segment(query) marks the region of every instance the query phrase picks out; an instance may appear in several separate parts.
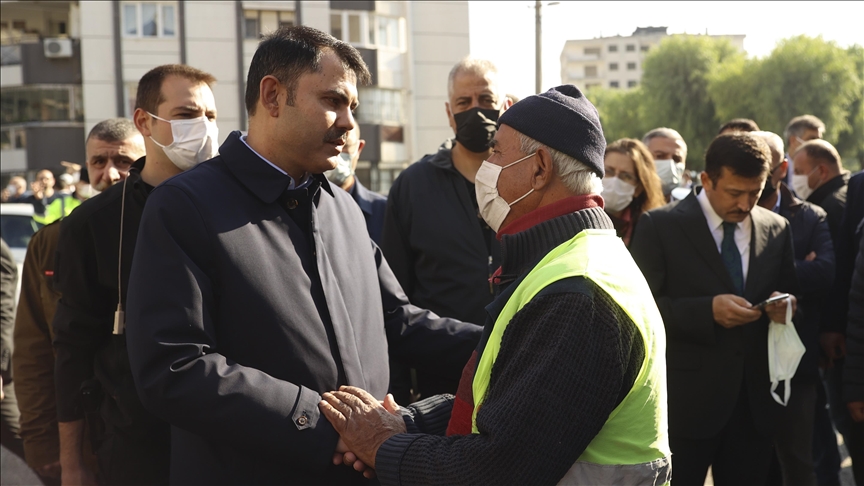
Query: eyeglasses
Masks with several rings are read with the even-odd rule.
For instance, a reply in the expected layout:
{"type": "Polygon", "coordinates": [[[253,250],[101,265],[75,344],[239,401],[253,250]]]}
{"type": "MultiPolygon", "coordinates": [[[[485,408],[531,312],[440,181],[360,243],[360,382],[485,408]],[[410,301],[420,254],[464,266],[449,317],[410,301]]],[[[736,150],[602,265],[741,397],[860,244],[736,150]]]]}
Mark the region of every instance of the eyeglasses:
{"type": "Polygon", "coordinates": [[[634,185],[638,182],[635,176],[628,172],[618,172],[613,168],[605,168],[605,177],[618,177],[622,181],[629,184],[634,185]]]}

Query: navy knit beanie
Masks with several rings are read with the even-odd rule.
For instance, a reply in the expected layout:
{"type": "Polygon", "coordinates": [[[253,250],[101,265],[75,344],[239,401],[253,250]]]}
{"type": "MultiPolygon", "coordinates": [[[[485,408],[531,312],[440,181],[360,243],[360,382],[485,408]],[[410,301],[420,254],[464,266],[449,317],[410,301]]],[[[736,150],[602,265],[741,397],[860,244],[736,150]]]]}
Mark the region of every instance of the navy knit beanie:
{"type": "Polygon", "coordinates": [[[526,97],[512,106],[499,117],[498,125],[505,124],[519,132],[551,148],[566,154],[587,165],[601,178],[605,175],[603,160],[606,144],[597,110],[578,88],[572,85],[562,85],[541,94],[526,97]]]}

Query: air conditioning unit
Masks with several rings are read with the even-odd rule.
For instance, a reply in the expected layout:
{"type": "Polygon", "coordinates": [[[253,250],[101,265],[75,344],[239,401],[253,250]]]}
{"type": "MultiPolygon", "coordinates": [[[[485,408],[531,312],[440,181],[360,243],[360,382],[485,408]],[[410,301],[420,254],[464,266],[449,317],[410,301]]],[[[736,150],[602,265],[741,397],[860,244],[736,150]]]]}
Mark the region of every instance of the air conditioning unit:
{"type": "Polygon", "coordinates": [[[44,54],[46,58],[67,58],[72,56],[73,54],[72,40],[67,38],[47,38],[43,40],[44,54]]]}

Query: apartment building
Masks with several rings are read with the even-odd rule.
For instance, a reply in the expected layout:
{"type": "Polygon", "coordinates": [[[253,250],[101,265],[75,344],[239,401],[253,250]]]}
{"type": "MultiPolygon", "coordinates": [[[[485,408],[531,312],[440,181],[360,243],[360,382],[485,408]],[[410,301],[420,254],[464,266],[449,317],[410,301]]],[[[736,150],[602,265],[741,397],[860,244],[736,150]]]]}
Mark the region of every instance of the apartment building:
{"type": "MultiPolygon", "coordinates": [[[[602,37],[591,39],[570,40],[566,42],[561,54],[561,77],[563,83],[576,85],[584,89],[595,87],[630,89],[638,86],[642,76],[642,64],[647,53],[669,35],[667,31],[668,27],[639,27],[629,36],[602,37]]],[[[734,46],[743,51],[744,35],[712,35],[711,37],[728,39],[734,46]]]]}
{"type": "Polygon", "coordinates": [[[443,114],[443,103],[447,100],[446,81],[450,67],[469,53],[468,4],[464,1],[248,1],[244,0],[100,1],[2,1],[0,20],[0,69],[2,73],[2,118],[0,146],[3,181],[13,174],[32,174],[43,168],[58,170],[62,160],[84,163],[84,138],[91,127],[104,118],[132,115],[138,79],[153,66],[169,63],[184,63],[213,73],[218,81],[214,88],[219,114],[220,143],[233,130],[246,130],[245,80],[260,37],[282,26],[306,25],[323,30],[357,47],[372,72],[372,86],[358,88],[361,104],[356,116],[366,145],[358,165],[358,178],[374,190],[386,192],[395,176],[408,164],[433,151],[451,133],[443,114]]]}

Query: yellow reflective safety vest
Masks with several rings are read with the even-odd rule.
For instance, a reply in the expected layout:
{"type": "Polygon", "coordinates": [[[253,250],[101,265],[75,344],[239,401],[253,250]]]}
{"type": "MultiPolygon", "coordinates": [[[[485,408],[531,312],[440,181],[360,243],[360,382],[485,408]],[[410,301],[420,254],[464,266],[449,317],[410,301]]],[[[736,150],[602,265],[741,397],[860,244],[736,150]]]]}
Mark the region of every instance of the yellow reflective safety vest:
{"type": "Polygon", "coordinates": [[[665,351],[666,347],[665,328],[651,291],[641,272],[623,243],[613,230],[587,229],[549,252],[520,283],[497,318],[477,366],[473,382],[474,410],[472,420],[472,433],[478,433],[476,417],[489,386],[492,368],[497,358],[504,333],[513,316],[544,288],[557,281],[572,277],[585,277],[610,295],[632,320],[640,332],[645,348],[645,359],[630,391],[609,416],[604,425],[559,484],[631,484],[662,485],[671,480],[671,454],[668,439],[665,351]]]}
{"type": "Polygon", "coordinates": [[[32,219],[41,224],[46,225],[63,218],[67,216],[76,208],[81,205],[81,201],[75,197],[70,195],[67,195],[60,198],[56,199],[46,207],[44,215],[34,215],[32,219]]]}

